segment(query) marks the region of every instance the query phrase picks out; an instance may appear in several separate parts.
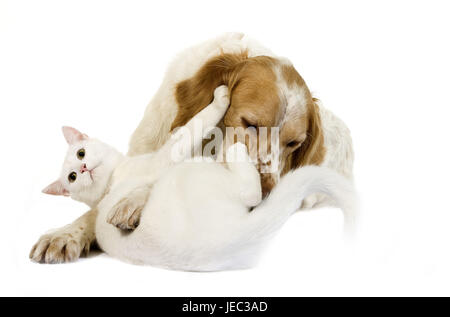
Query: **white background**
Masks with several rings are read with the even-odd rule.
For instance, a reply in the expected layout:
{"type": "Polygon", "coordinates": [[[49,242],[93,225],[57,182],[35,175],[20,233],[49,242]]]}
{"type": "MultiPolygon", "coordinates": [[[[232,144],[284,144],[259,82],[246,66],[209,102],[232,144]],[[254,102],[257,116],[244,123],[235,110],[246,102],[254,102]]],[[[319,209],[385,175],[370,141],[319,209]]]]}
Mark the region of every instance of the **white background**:
{"type": "Polygon", "coordinates": [[[449,167],[449,136],[450,8],[447,1],[279,1],[68,1],[0,1],[0,64],[1,210],[0,295],[159,295],[208,296],[393,295],[450,295],[450,210],[448,201],[449,167]],[[356,156],[355,175],[363,206],[364,220],[359,238],[353,247],[344,247],[341,238],[341,216],[338,210],[325,209],[293,215],[273,242],[259,266],[252,270],[204,274],[179,272],[129,265],[99,253],[70,265],[39,265],[29,261],[28,252],[39,236],[49,229],[69,223],[89,208],[69,199],[43,195],[39,191],[58,176],[67,147],[59,129],[63,125],[72,125],[125,151],[129,137],[141,118],[146,105],[159,86],[170,59],[180,50],[227,31],[240,31],[249,34],[279,55],[289,57],[317,97],[348,124],[352,132],[356,156]]]}

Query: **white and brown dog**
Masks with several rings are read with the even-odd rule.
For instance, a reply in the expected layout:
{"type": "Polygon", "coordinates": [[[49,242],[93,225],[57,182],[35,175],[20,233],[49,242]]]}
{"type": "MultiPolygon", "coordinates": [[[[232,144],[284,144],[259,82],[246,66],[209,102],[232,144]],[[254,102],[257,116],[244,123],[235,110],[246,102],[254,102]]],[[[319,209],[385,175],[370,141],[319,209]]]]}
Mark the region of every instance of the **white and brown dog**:
{"type": "MultiPolygon", "coordinates": [[[[280,177],[290,170],[307,165],[325,165],[352,179],[353,154],[351,137],[349,131],[343,122],[319,104],[312,96],[306,84],[289,60],[278,57],[256,42],[239,33],[229,33],[188,49],[178,55],[169,68],[162,85],[148,106],[143,119],[131,138],[129,155],[143,154],[159,148],[167,139],[174,128],[181,126],[212,101],[214,88],[220,85],[227,85],[230,91],[231,105],[224,118],[222,126],[237,127],[279,127],[279,153],[278,172],[269,174],[261,173],[262,189],[264,194],[269,193],[280,177]]],[[[308,208],[315,205],[322,199],[315,195],[305,201],[308,208]]],[[[271,162],[258,162],[262,165],[271,162]]]]}

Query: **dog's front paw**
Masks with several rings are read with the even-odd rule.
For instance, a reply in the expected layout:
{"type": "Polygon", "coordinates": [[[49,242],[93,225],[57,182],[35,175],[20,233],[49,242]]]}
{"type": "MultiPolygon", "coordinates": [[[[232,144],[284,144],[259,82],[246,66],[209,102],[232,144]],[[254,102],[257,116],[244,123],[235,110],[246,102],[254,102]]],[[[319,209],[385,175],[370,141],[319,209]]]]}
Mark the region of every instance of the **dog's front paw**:
{"type": "Polygon", "coordinates": [[[217,87],[214,92],[214,102],[219,108],[224,109],[228,108],[230,101],[229,97],[228,88],[226,85],[222,85],[222,86],[217,87]]]}
{"type": "Polygon", "coordinates": [[[148,195],[148,188],[144,187],[142,188],[138,188],[132,191],[128,196],[123,198],[117,203],[113,207],[110,211],[107,218],[107,222],[123,230],[134,230],[139,224],[140,219],[142,211],[147,201],[148,195]]]}

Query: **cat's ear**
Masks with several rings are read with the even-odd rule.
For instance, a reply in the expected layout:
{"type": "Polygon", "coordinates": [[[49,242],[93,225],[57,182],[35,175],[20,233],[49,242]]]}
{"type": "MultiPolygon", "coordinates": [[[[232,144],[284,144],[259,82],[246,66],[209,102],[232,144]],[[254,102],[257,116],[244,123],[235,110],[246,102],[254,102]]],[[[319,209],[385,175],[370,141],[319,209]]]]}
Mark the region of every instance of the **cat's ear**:
{"type": "Polygon", "coordinates": [[[60,180],[57,180],[42,190],[43,193],[53,195],[57,195],[70,196],[69,191],[65,189],[63,185],[60,180]]]}
{"type": "Polygon", "coordinates": [[[87,135],[82,133],[76,129],[71,127],[65,126],[63,126],[62,129],[64,136],[68,144],[70,145],[80,141],[88,139],[88,137],[87,135]]]}

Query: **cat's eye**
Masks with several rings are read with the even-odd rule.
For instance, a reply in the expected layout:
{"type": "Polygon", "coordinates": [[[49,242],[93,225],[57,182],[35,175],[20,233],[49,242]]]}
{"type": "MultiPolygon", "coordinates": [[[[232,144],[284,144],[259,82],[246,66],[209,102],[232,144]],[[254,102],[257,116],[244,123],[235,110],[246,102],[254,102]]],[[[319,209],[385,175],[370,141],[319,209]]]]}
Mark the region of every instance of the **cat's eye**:
{"type": "Polygon", "coordinates": [[[76,172],[72,172],[68,175],[68,179],[70,183],[73,183],[77,178],[77,174],[76,172]]]}
{"type": "Polygon", "coordinates": [[[83,149],[78,150],[77,155],[78,159],[82,160],[85,156],[86,152],[85,154],[85,149],[81,148],[83,149]]]}

